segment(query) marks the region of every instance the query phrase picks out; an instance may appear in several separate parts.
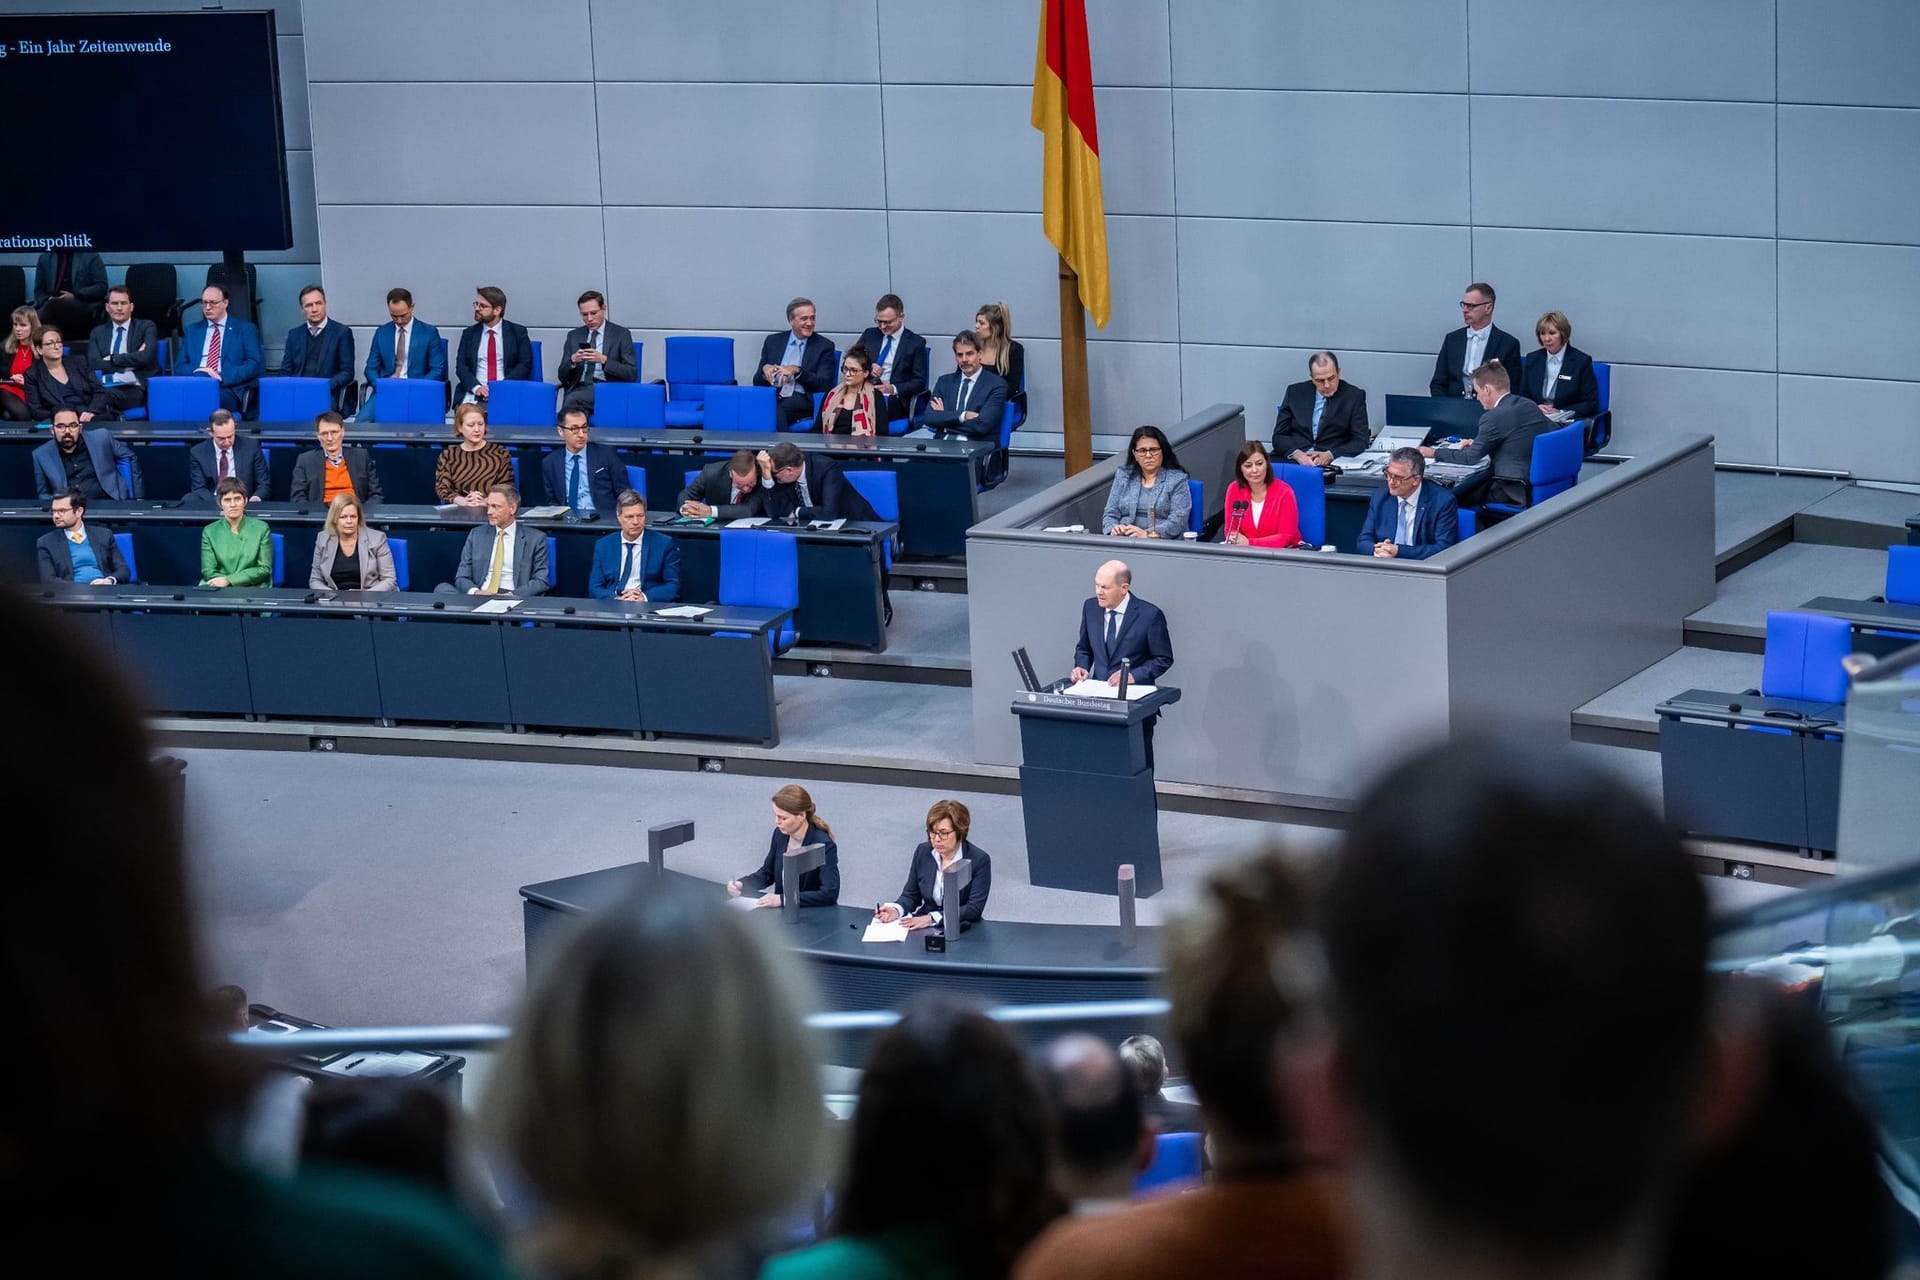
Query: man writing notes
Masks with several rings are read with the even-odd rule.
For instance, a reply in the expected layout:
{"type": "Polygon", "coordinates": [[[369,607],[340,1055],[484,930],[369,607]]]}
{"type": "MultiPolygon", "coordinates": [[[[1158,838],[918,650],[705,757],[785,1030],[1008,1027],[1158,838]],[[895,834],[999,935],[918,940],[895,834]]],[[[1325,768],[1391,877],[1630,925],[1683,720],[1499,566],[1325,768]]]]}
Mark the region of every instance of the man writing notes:
{"type": "Polygon", "coordinates": [[[1431,396],[1474,396],[1471,384],[1472,372],[1488,361],[1497,361],[1506,368],[1510,387],[1520,385],[1522,378],[1522,356],[1518,339],[1492,324],[1496,295],[1491,285],[1477,281],[1467,287],[1459,304],[1465,325],[1446,334],[1429,387],[1431,396]]]}
{"type": "Polygon", "coordinates": [[[1327,466],[1337,458],[1363,453],[1371,440],[1364,390],[1343,381],[1337,356],[1331,351],[1319,351],[1309,359],[1309,381],[1289,384],[1277,415],[1272,452],[1274,459],[1310,466],[1327,466]]]}

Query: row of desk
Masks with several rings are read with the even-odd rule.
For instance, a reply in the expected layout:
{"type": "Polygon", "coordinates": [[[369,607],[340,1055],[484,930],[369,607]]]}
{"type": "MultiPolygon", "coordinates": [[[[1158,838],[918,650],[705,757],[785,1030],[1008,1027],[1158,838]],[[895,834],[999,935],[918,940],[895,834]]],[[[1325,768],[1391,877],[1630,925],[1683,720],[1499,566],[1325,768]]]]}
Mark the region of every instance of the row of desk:
{"type": "MultiPolygon", "coordinates": [[[[978,520],[977,498],[984,467],[996,447],[995,441],[941,440],[801,434],[595,428],[594,439],[618,449],[627,464],[643,468],[649,509],[672,513],[689,472],[743,447],[757,452],[787,441],[807,451],[825,451],[848,470],[887,470],[897,477],[903,554],[916,557],[964,557],[966,530],[978,520]]],[[[349,426],[348,445],[369,447],[379,471],[386,501],[404,505],[429,505],[437,501],[432,484],[439,451],[455,443],[450,427],[349,426]]],[[[188,448],[206,437],[203,423],[109,423],[104,425],[138,457],[148,497],[175,501],[188,487],[188,448]]],[[[565,503],[564,495],[546,495],[541,477],[541,456],[560,444],[553,428],[498,427],[488,434],[518,459],[519,483],[526,504],[565,503]]],[[[35,497],[31,452],[51,437],[47,430],[9,424],[0,428],[0,501],[35,497]]],[[[274,496],[287,496],[297,454],[315,446],[312,423],[245,424],[267,450],[274,496]]]]}
{"type": "MultiPolygon", "coordinates": [[[[896,525],[855,523],[836,531],[776,526],[775,532],[798,540],[800,592],[794,623],[806,644],[885,650],[883,550],[896,525]]],[[[102,503],[88,509],[88,523],[132,535],[136,573],[142,583],[185,587],[200,581],[200,531],[219,516],[211,507],[102,503]]],[[[368,524],[407,542],[410,587],[426,591],[454,579],[465,539],[486,518],[480,510],[382,504],[368,508],[368,524]]],[[[682,520],[667,510],[651,515],[649,529],[673,538],[680,552],[682,601],[700,603],[718,600],[720,525],[682,520]]],[[[554,595],[586,598],[594,543],[618,529],[611,516],[596,520],[527,524],[556,539],[557,561],[552,566],[554,595]]],[[[283,587],[298,588],[307,584],[314,544],[325,520],[322,510],[259,502],[248,509],[285,537],[283,587]]],[[[35,505],[0,505],[0,580],[37,581],[35,541],[53,529],[47,511],[35,505]]]]}
{"type": "Polygon", "coordinates": [[[772,748],[778,742],[769,636],[789,610],[719,607],[698,620],[660,617],[657,605],[534,598],[505,613],[483,613],[478,597],[384,592],[327,593],[239,588],[161,592],[137,586],[40,588],[38,598],[62,611],[124,672],[152,713],[470,724],[671,734],[741,740],[772,748]]]}

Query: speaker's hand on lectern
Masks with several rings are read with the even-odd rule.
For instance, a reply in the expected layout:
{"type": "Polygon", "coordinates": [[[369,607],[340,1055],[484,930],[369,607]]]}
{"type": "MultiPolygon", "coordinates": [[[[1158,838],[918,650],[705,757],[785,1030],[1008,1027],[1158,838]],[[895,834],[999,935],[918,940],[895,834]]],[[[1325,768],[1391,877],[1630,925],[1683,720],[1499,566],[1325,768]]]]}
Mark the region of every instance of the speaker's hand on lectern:
{"type": "Polygon", "coordinates": [[[1086,668],[1074,667],[1070,674],[1071,679],[1074,683],[1078,683],[1087,679],[1089,674],[1086,668]]]}

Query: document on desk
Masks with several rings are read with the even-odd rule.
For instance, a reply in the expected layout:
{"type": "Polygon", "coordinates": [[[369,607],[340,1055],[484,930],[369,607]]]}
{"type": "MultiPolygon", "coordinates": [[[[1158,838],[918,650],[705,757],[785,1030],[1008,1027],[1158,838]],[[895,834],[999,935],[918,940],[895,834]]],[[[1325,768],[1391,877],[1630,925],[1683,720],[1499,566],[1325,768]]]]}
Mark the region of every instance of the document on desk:
{"type": "Polygon", "coordinates": [[[568,514],[571,509],[565,505],[548,505],[528,508],[519,513],[520,517],[535,520],[541,520],[558,518],[568,514]]]}
{"type": "Polygon", "coordinates": [[[733,529],[750,529],[765,526],[768,522],[768,517],[746,517],[732,520],[725,527],[733,529]]]}
{"type": "Polygon", "coordinates": [[[808,522],[808,529],[818,531],[838,531],[844,527],[846,522],[843,517],[830,520],[816,520],[808,522]]]}
{"type": "Polygon", "coordinates": [[[518,598],[494,597],[476,607],[473,612],[479,614],[504,614],[520,606],[523,602],[518,598]]]}
{"type": "Polygon", "coordinates": [[[730,897],[727,901],[728,907],[738,910],[751,911],[758,908],[760,899],[758,893],[744,892],[738,896],[730,897]]]}
{"type": "Polygon", "coordinates": [[[868,925],[862,937],[864,943],[905,942],[911,932],[901,921],[883,922],[876,916],[868,925]]]}
{"type": "Polygon", "coordinates": [[[368,1051],[346,1054],[321,1068],[328,1073],[362,1078],[410,1076],[428,1069],[438,1061],[437,1056],[415,1051],[368,1051]]]}
{"type": "Polygon", "coordinates": [[[654,616],[670,618],[697,619],[711,612],[710,608],[691,605],[680,605],[654,610],[654,616]]]}
{"type": "MultiPolygon", "coordinates": [[[[1103,679],[1088,678],[1061,691],[1068,695],[1082,697],[1112,699],[1116,696],[1116,688],[1103,679]]],[[[1134,684],[1128,688],[1127,699],[1131,701],[1144,697],[1156,691],[1155,686],[1134,684]]]]}
{"type": "Polygon", "coordinates": [[[1087,530],[1085,525],[1079,523],[1062,526],[1052,526],[1043,528],[1042,532],[1059,533],[1072,533],[1076,534],[1085,533],[1087,530]]]}

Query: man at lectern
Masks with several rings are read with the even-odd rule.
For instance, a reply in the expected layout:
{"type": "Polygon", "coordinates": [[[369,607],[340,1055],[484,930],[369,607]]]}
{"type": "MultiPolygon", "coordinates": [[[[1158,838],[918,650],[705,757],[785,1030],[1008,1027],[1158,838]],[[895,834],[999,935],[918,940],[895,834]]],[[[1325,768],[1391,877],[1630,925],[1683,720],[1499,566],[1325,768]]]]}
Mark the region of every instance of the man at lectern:
{"type": "MultiPolygon", "coordinates": [[[[1165,614],[1155,605],[1131,593],[1131,572],[1126,563],[1113,559],[1101,565],[1094,578],[1095,596],[1084,602],[1072,676],[1075,683],[1092,678],[1118,687],[1122,660],[1129,664],[1129,679],[1132,684],[1151,685],[1173,665],[1173,657],[1165,614]]],[[[1146,764],[1153,766],[1153,734],[1157,713],[1146,720],[1143,728],[1146,764]]]]}

